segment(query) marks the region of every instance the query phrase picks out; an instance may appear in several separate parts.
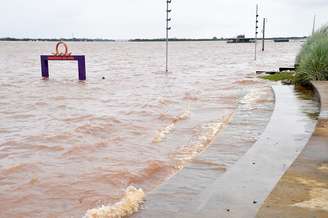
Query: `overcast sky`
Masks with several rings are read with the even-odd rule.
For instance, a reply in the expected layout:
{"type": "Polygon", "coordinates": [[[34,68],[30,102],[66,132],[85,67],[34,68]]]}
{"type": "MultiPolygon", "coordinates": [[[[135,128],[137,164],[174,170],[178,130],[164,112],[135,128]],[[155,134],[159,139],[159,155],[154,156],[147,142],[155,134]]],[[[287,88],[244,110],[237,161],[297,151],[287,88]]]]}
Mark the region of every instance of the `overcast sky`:
{"type": "MultiPolygon", "coordinates": [[[[158,38],[164,36],[165,28],[165,14],[166,0],[24,0],[1,0],[0,25],[0,37],[37,37],[44,38],[67,37],[109,38],[114,39],[145,38],[158,38]]],[[[171,37],[188,38],[215,37],[231,37],[239,34],[254,35],[255,4],[259,3],[260,18],[268,18],[267,36],[302,36],[309,35],[312,30],[313,15],[317,15],[317,27],[328,22],[328,0],[197,0],[172,0],[172,26],[171,37]]]]}

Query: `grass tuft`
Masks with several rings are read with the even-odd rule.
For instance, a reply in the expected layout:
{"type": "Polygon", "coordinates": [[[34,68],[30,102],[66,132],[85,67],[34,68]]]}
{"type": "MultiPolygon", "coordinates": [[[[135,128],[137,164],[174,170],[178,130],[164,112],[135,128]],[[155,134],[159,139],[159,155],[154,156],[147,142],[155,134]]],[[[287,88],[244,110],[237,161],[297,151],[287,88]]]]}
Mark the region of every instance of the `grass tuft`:
{"type": "Polygon", "coordinates": [[[295,77],[295,72],[280,72],[282,73],[277,73],[275,74],[262,76],[261,78],[272,81],[282,81],[287,80],[292,82],[290,83],[294,83],[295,77]]]}
{"type": "Polygon", "coordinates": [[[328,24],[316,32],[310,37],[308,38],[296,59],[296,64],[298,65],[296,74],[295,79],[296,84],[307,85],[313,80],[328,80],[328,24]]]}

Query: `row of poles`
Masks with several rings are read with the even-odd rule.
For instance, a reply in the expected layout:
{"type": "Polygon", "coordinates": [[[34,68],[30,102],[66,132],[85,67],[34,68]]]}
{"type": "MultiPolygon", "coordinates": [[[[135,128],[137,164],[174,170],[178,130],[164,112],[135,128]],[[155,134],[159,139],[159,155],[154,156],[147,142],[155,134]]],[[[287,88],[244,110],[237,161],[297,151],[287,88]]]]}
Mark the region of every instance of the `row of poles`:
{"type": "MultiPolygon", "coordinates": [[[[257,40],[258,36],[259,22],[259,12],[258,3],[256,6],[256,17],[255,34],[255,61],[257,58],[257,40]]],[[[265,18],[263,18],[262,38],[262,51],[266,50],[265,49],[265,32],[267,19],[265,18]]],[[[313,26],[312,33],[313,35],[315,31],[316,21],[316,16],[314,14],[313,26]]]]}
{"type": "MultiPolygon", "coordinates": [[[[172,2],[172,0],[166,0],[166,72],[168,72],[169,56],[168,58],[169,48],[169,32],[171,29],[170,24],[169,26],[171,19],[170,14],[172,10],[170,9],[170,5],[172,2]]],[[[256,61],[257,57],[257,41],[258,37],[259,21],[259,9],[257,4],[256,6],[256,16],[255,35],[255,54],[254,58],[256,61]]],[[[265,49],[265,34],[266,22],[266,18],[263,18],[262,40],[262,51],[266,50],[265,49]]]]}
{"type": "MultiPolygon", "coordinates": [[[[170,14],[172,10],[170,9],[170,5],[172,2],[172,0],[166,0],[167,5],[166,10],[166,72],[168,72],[168,65],[169,59],[168,55],[169,51],[169,32],[171,29],[170,25],[169,24],[171,20],[170,14]]],[[[257,60],[257,42],[258,38],[259,20],[259,8],[257,3],[256,8],[256,15],[255,34],[255,54],[254,59],[257,60]]],[[[266,50],[265,49],[265,32],[267,19],[265,18],[263,18],[262,38],[262,51],[266,50]]],[[[314,17],[313,29],[313,33],[315,29],[315,23],[316,17],[314,17]]]]}
{"type": "MultiPolygon", "coordinates": [[[[259,21],[259,12],[258,3],[256,6],[256,16],[255,33],[255,55],[254,59],[257,60],[257,41],[258,37],[259,21]]],[[[266,23],[267,19],[265,18],[263,18],[263,22],[262,35],[262,51],[266,50],[265,49],[265,33],[266,23]]]]}
{"type": "Polygon", "coordinates": [[[170,9],[170,5],[172,2],[172,0],[165,0],[167,1],[166,14],[166,74],[168,71],[168,60],[169,62],[168,54],[169,50],[168,46],[169,38],[169,32],[171,29],[171,28],[169,24],[171,20],[170,14],[172,10],[170,9]]]}

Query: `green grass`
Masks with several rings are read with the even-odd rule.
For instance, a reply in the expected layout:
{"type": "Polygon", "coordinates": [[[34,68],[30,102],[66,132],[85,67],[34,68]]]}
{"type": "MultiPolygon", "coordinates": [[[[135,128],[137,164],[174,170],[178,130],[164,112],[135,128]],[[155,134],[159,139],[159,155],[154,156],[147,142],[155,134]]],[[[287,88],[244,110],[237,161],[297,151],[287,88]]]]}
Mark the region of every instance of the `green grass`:
{"type": "Polygon", "coordinates": [[[328,80],[328,25],[323,27],[312,35],[305,43],[296,59],[296,64],[298,64],[297,71],[296,70],[295,80],[296,84],[307,85],[313,80],[328,80]]]}
{"type": "Polygon", "coordinates": [[[272,81],[279,81],[288,80],[292,82],[293,84],[294,82],[294,78],[295,80],[294,73],[295,72],[280,72],[282,73],[278,73],[270,75],[261,76],[261,78],[272,81]]]}

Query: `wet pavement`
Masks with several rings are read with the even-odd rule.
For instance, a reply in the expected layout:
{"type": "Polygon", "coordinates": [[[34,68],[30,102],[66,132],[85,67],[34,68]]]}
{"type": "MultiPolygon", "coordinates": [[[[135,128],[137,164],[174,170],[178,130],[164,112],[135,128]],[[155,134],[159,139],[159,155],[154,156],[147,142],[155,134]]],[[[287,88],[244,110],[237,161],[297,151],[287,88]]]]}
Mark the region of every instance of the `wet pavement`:
{"type": "Polygon", "coordinates": [[[285,174],[263,205],[257,215],[257,218],[314,218],[328,218],[328,128],[327,124],[328,112],[328,82],[314,82],[313,84],[320,99],[321,105],[321,109],[317,126],[309,142],[301,154],[285,174]]]}
{"type": "MultiPolygon", "coordinates": [[[[133,217],[204,217],[208,218],[215,217],[236,217],[240,218],[255,217],[258,210],[277,183],[281,177],[294,161],[301,152],[311,136],[316,124],[315,120],[302,111],[303,106],[295,94],[292,86],[274,86],[274,90],[276,97],[276,103],[274,112],[268,125],[264,132],[254,145],[235,163],[227,169],[219,165],[213,165],[212,170],[209,166],[202,167],[192,164],[184,169],[175,177],[170,180],[159,189],[149,196],[145,204],[145,210],[133,217]],[[193,184],[190,189],[189,196],[184,197],[182,202],[176,201],[176,194],[181,189],[185,189],[190,187],[182,186],[187,183],[193,184]],[[209,174],[213,174],[212,180],[212,184],[202,182],[209,174]],[[199,184],[210,184],[206,187],[200,187],[199,184]],[[159,197],[167,201],[158,201],[159,197]],[[198,192],[192,192],[194,188],[198,192]],[[181,204],[177,208],[176,204],[181,204]]],[[[204,154],[211,154],[210,149],[204,154]]]]}
{"type": "Polygon", "coordinates": [[[150,217],[161,217],[166,218],[178,213],[180,210],[184,209],[189,202],[196,196],[197,196],[217,179],[221,176],[249,150],[263,131],[270,119],[274,105],[274,98],[271,85],[267,84],[256,90],[255,89],[256,97],[254,98],[249,96],[255,96],[254,93],[250,93],[245,96],[239,105],[237,111],[233,114],[229,123],[217,136],[216,138],[206,150],[192,160],[176,175],[164,183],[158,188],[146,196],[146,201],[143,210],[131,217],[145,218],[150,217]]]}

